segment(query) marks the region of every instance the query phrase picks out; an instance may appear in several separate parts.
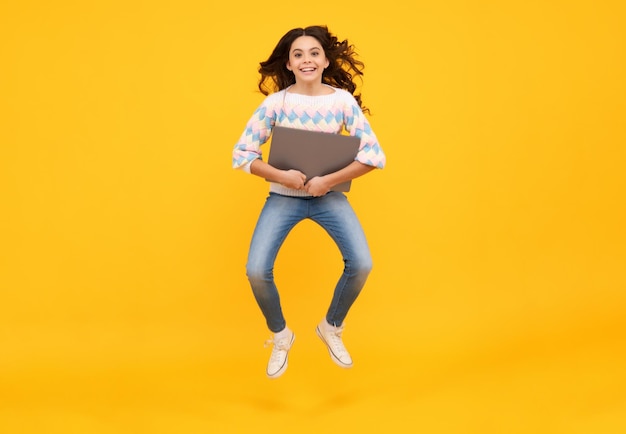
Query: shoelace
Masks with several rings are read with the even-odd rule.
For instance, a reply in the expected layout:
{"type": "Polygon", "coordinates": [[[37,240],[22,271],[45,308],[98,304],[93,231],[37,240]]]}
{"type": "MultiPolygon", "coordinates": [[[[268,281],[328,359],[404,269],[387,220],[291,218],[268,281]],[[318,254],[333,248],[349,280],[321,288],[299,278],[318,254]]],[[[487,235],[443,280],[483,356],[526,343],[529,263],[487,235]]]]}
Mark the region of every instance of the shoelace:
{"type": "Polygon", "coordinates": [[[279,340],[278,341],[273,338],[269,338],[271,339],[266,340],[264,345],[262,346],[265,348],[269,347],[270,345],[274,345],[274,349],[286,351],[289,349],[289,339],[285,338],[283,338],[279,340]]]}
{"type": "Polygon", "coordinates": [[[337,330],[328,332],[328,336],[330,341],[329,343],[332,348],[334,353],[338,355],[348,353],[342,341],[341,337],[343,329],[342,328],[337,330]]]}
{"type": "Polygon", "coordinates": [[[288,340],[289,339],[285,338],[276,341],[272,338],[265,341],[264,347],[269,347],[267,346],[273,345],[272,353],[271,355],[271,359],[274,360],[278,359],[281,355],[281,351],[289,351],[288,340]]]}

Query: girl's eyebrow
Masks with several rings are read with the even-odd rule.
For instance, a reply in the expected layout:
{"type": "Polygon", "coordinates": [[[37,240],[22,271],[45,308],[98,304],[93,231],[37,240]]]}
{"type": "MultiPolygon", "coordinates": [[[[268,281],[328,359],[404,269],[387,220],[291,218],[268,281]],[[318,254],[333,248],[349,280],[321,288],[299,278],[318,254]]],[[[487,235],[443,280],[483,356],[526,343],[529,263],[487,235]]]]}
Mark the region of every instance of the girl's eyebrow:
{"type": "MultiPolygon", "coordinates": [[[[317,50],[321,50],[321,47],[319,47],[315,46],[317,47],[313,47],[308,50],[310,51],[317,50]]],[[[299,48],[296,48],[292,50],[292,52],[303,51],[305,51],[299,48]]]]}

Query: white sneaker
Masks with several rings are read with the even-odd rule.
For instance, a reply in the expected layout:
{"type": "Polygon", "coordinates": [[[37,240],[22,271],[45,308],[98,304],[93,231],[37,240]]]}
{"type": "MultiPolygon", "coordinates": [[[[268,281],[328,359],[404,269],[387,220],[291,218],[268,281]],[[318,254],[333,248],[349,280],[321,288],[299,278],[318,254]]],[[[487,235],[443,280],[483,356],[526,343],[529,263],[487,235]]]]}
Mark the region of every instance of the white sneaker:
{"type": "Polygon", "coordinates": [[[273,345],[273,347],[266,373],[269,378],[278,378],[284,373],[288,365],[288,353],[295,339],[295,335],[287,326],[284,330],[274,335],[273,339],[267,341],[265,345],[273,345]]]}
{"type": "Polygon", "coordinates": [[[343,368],[348,368],[352,367],[352,360],[342,341],[341,337],[343,330],[343,326],[337,327],[328,324],[324,318],[317,327],[316,331],[318,335],[327,346],[329,352],[332,360],[339,366],[343,368]]]}

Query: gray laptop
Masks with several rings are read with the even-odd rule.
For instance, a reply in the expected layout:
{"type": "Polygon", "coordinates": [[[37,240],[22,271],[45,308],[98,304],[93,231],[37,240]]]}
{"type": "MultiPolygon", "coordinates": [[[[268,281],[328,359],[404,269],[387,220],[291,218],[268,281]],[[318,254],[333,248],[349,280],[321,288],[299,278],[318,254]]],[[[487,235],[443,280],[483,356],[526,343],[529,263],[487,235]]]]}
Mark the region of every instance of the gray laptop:
{"type": "MultiPolygon", "coordinates": [[[[355,159],[361,142],[358,137],[276,126],[272,130],[268,163],[274,167],[282,170],[297,169],[304,173],[309,179],[315,176],[322,176],[339,170],[350,164],[355,159]]],[[[332,190],[346,192],[350,191],[351,180],[332,187],[332,190]]]]}

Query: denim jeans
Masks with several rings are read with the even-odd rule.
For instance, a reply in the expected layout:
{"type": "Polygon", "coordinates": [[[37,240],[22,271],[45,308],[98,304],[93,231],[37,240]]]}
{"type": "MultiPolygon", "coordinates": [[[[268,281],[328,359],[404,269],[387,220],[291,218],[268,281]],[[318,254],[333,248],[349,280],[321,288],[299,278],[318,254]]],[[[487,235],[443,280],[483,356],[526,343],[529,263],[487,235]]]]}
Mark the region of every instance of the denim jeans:
{"type": "Polygon", "coordinates": [[[268,328],[275,333],[284,329],[286,324],[273,274],[274,264],[279,250],[288,234],[296,224],[305,219],[310,219],[320,225],[331,237],[337,245],[343,257],[344,270],[336,285],[330,305],[326,314],[326,319],[330,325],[341,326],[347,314],[363,287],[372,268],[372,260],[366,238],[360,223],[345,195],[339,192],[330,192],[320,197],[293,197],[270,193],[260,214],[251,242],[246,269],[247,276],[256,300],[266,320],[268,328]]]}

